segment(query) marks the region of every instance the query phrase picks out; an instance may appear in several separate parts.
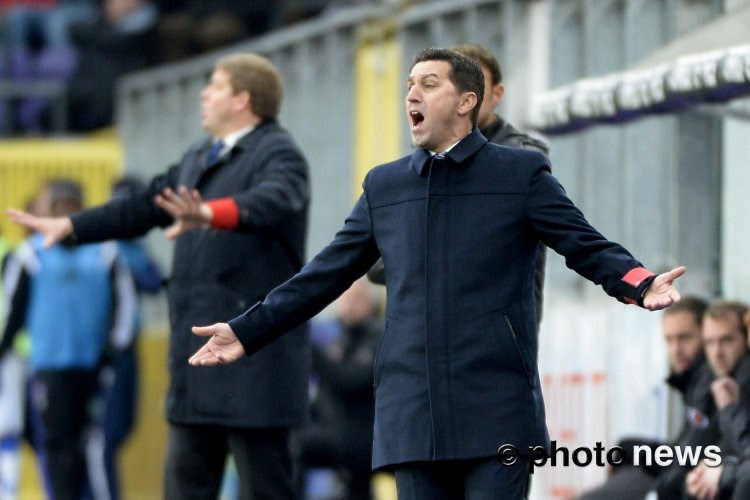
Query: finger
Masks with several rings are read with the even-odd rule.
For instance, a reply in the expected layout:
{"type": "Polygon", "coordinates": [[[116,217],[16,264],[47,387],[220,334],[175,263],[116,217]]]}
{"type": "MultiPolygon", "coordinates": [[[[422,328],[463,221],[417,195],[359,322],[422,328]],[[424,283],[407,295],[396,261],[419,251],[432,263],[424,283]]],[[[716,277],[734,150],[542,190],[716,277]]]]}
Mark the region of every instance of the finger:
{"type": "Polygon", "coordinates": [[[15,209],[6,209],[6,213],[13,222],[17,224],[35,229],[36,223],[38,219],[33,215],[23,211],[15,209]]]}
{"type": "Polygon", "coordinates": [[[207,352],[200,355],[194,356],[194,358],[191,358],[190,363],[196,366],[215,366],[223,363],[221,361],[213,352],[207,352]]]}
{"type": "Polygon", "coordinates": [[[169,202],[179,207],[184,210],[186,205],[185,201],[179,192],[174,191],[169,188],[165,188],[162,193],[162,196],[169,202]]]}
{"type": "Polygon", "coordinates": [[[673,281],[678,278],[684,274],[686,270],[685,266],[680,266],[676,268],[661,275],[665,278],[665,280],[669,282],[673,281]]]}
{"type": "Polygon", "coordinates": [[[154,198],[154,202],[161,208],[167,212],[172,216],[176,218],[182,215],[182,211],[180,206],[161,195],[156,195],[154,198]]]}
{"type": "Polygon", "coordinates": [[[189,213],[193,213],[197,211],[197,206],[193,197],[192,193],[184,186],[180,186],[179,191],[180,199],[184,204],[186,209],[189,213]]]}
{"type": "Polygon", "coordinates": [[[53,245],[59,241],[59,238],[54,235],[46,235],[43,241],[43,247],[44,249],[48,249],[52,247],[53,245]]]}
{"type": "Polygon", "coordinates": [[[194,189],[191,193],[193,201],[198,204],[201,204],[202,202],[202,198],[198,190],[194,189]]]}
{"type": "Polygon", "coordinates": [[[212,336],[218,333],[218,323],[213,325],[205,326],[193,326],[191,330],[195,334],[199,336],[212,336]]]}
{"type": "Polygon", "coordinates": [[[218,359],[210,353],[206,353],[199,355],[195,355],[189,359],[189,363],[194,366],[210,366],[214,365],[219,364],[218,359]]]}
{"type": "Polygon", "coordinates": [[[167,201],[175,205],[180,206],[184,204],[184,200],[176,193],[169,188],[165,188],[159,196],[160,196],[167,201]]]}
{"type": "Polygon", "coordinates": [[[207,353],[209,352],[208,343],[206,343],[206,344],[196,351],[188,360],[190,364],[196,364],[196,361],[203,357],[207,353]]]}

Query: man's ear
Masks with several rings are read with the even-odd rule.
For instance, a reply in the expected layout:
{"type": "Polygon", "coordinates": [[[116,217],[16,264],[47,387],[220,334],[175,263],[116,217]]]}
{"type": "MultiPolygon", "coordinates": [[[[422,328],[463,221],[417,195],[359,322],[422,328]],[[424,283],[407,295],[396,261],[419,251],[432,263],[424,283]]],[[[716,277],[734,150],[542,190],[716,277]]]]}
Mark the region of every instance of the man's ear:
{"type": "Polygon", "coordinates": [[[241,91],[236,94],[237,102],[238,109],[242,109],[246,107],[251,110],[251,94],[247,91],[241,91]]]}
{"type": "Polygon", "coordinates": [[[470,114],[474,107],[478,105],[478,100],[477,95],[473,92],[464,92],[461,97],[458,108],[458,114],[462,116],[470,114]]]}
{"type": "Polygon", "coordinates": [[[500,83],[492,86],[491,96],[493,107],[493,109],[497,107],[500,103],[504,97],[505,89],[504,84],[500,83]]]}

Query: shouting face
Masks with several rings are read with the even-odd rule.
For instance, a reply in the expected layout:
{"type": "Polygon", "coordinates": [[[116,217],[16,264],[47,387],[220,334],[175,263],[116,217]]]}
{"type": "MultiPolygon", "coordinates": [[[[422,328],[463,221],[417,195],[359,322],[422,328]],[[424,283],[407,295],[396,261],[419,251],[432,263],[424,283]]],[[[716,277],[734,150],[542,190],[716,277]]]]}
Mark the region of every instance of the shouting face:
{"type": "Polygon", "coordinates": [[[410,125],[410,131],[413,142],[417,147],[436,152],[442,152],[468,134],[472,127],[470,114],[477,102],[476,94],[469,92],[460,93],[451,80],[451,64],[445,61],[433,61],[429,60],[414,64],[408,80],[408,90],[406,98],[406,110],[410,125]]]}

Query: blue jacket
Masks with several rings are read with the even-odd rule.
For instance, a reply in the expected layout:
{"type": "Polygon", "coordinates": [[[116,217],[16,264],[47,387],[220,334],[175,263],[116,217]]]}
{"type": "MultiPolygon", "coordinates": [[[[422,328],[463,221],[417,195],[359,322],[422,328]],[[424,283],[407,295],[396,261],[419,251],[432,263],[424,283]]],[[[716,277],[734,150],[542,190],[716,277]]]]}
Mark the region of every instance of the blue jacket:
{"type": "Polygon", "coordinates": [[[7,320],[0,345],[0,352],[7,349],[20,328],[26,326],[30,334],[32,347],[29,360],[32,370],[94,369],[101,363],[104,352],[112,352],[126,348],[132,343],[135,294],[131,277],[125,266],[117,260],[117,246],[111,243],[72,247],[59,244],[45,251],[42,246],[43,236],[35,233],[18,250],[15,257],[5,269],[4,280],[9,294],[7,320]]]}
{"type": "Polygon", "coordinates": [[[491,144],[476,129],[441,159],[423,150],[371,170],[364,181],[364,192],[334,240],[294,277],[271,292],[264,300],[230,323],[249,355],[320,310],[368,270],[381,254],[385,263],[387,288],[386,325],[375,364],[376,405],[373,459],[374,469],[412,461],[468,459],[494,455],[501,444],[512,443],[524,451],[528,445],[549,445],[537,360],[537,342],[534,301],[534,262],[539,240],[566,257],[567,265],[622,301],[635,303],[653,278],[621,245],[608,241],[589,224],[551,173],[547,158],[539,153],[491,144]]]}

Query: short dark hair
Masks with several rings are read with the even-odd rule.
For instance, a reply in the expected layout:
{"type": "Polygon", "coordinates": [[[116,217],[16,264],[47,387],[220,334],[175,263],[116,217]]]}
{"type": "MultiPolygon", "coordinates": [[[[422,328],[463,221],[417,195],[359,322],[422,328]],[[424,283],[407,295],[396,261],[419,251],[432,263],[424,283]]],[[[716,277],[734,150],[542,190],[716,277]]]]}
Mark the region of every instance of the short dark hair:
{"type": "Polygon", "coordinates": [[[451,81],[460,93],[467,92],[472,92],[476,94],[477,98],[477,102],[471,114],[472,125],[477,126],[478,120],[479,112],[484,95],[484,77],[481,68],[477,62],[471,58],[450,49],[438,48],[433,47],[420,51],[415,57],[412,63],[411,69],[418,63],[426,61],[444,61],[449,63],[451,67],[449,77],[451,81]]]}
{"type": "Polygon", "coordinates": [[[720,301],[711,305],[707,310],[704,317],[710,317],[718,320],[735,319],[740,330],[743,334],[747,334],[747,326],[745,322],[745,317],[748,312],[748,307],[743,303],[736,301],[720,301]]]}
{"type": "Polygon", "coordinates": [[[696,296],[685,296],[680,301],[673,304],[664,310],[664,315],[666,316],[684,312],[692,315],[695,323],[699,325],[702,323],[703,317],[708,309],[708,302],[696,296]]]}
{"type": "Polygon", "coordinates": [[[452,49],[479,62],[480,66],[488,70],[493,86],[502,83],[502,71],[500,63],[488,49],[482,46],[474,44],[461,44],[452,49]]]}
{"type": "Polygon", "coordinates": [[[46,186],[49,191],[50,204],[53,208],[58,203],[64,200],[80,208],[83,204],[83,197],[81,185],[74,181],[66,179],[55,179],[48,182],[46,186]]]}

